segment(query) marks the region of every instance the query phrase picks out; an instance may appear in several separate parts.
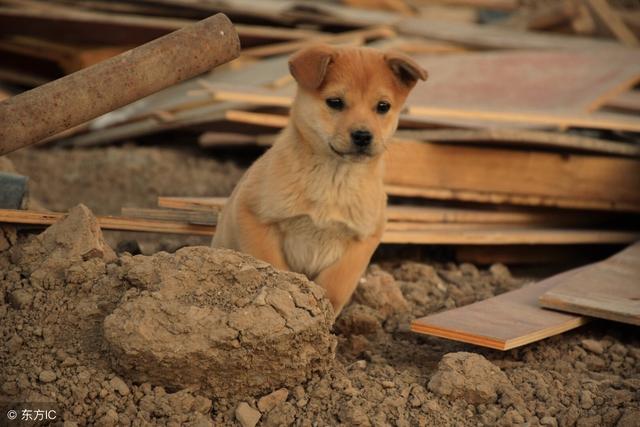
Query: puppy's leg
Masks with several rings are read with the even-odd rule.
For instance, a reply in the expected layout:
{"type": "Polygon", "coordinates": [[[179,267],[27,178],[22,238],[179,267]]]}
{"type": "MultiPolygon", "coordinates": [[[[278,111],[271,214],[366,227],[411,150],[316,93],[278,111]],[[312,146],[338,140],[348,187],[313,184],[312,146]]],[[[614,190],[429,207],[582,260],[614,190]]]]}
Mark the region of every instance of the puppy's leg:
{"type": "Polygon", "coordinates": [[[349,300],[380,241],[381,235],[375,235],[360,241],[353,241],[347,247],[341,258],[325,269],[316,277],[315,282],[326,290],[326,293],[333,306],[336,318],[338,316],[343,307],[349,300]]]}
{"type": "Polygon", "coordinates": [[[286,270],[290,270],[284,257],[279,234],[275,226],[261,223],[256,216],[244,202],[240,201],[236,215],[237,226],[240,231],[238,234],[238,242],[240,251],[251,255],[258,259],[269,263],[277,269],[286,270]]]}

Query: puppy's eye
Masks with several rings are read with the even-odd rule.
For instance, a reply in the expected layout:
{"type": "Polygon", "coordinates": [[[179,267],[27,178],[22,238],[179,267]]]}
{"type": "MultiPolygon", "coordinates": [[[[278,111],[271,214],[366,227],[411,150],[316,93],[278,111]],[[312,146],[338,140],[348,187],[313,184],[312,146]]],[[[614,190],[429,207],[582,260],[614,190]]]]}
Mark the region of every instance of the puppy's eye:
{"type": "Polygon", "coordinates": [[[385,114],[386,113],[390,110],[391,106],[392,105],[388,102],[384,101],[379,101],[376,107],[376,109],[377,113],[381,114],[385,114]]]}
{"type": "Polygon", "coordinates": [[[334,98],[327,98],[326,101],[327,106],[331,108],[332,109],[340,111],[344,109],[344,103],[343,99],[336,97],[334,98]]]}

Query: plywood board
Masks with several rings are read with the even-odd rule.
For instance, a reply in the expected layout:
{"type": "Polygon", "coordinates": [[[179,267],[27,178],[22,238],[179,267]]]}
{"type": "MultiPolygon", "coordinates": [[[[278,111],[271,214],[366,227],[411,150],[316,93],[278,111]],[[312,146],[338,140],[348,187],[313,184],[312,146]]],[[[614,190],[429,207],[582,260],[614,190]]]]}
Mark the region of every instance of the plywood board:
{"type": "Polygon", "coordinates": [[[537,341],[579,327],[588,321],[582,316],[547,310],[538,306],[538,298],[547,291],[578,272],[580,270],[572,270],[536,283],[526,285],[520,289],[465,306],[414,320],[411,325],[411,330],[415,332],[454,340],[500,350],[507,350],[537,341]]]}
{"type": "Polygon", "coordinates": [[[474,47],[496,49],[539,49],[550,50],[554,49],[573,50],[617,50],[624,49],[619,43],[588,38],[538,32],[529,32],[504,29],[494,26],[460,22],[442,21],[420,17],[412,17],[400,20],[395,26],[396,30],[401,34],[412,36],[418,36],[430,39],[452,42],[474,47]]]}
{"type": "Polygon", "coordinates": [[[592,265],[587,269],[581,271],[561,282],[540,296],[539,300],[542,306],[559,310],[631,324],[640,326],[640,242],[606,260],[592,265]]]}
{"type": "Polygon", "coordinates": [[[556,51],[545,51],[477,52],[447,55],[422,55],[414,58],[429,72],[429,79],[426,83],[417,85],[407,100],[410,110],[418,111],[417,107],[428,107],[432,109],[462,109],[471,111],[504,112],[514,116],[518,113],[568,116],[591,111],[601,105],[606,100],[629,88],[640,79],[640,53],[612,51],[556,51]]]}

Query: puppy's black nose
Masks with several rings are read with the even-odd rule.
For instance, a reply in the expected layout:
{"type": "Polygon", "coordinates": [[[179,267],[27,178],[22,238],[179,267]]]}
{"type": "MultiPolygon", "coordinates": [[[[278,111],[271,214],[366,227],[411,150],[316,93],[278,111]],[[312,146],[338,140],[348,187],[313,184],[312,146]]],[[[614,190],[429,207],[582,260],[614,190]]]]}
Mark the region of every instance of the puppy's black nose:
{"type": "Polygon", "coordinates": [[[356,130],[351,132],[351,137],[352,143],[358,147],[362,148],[366,147],[371,144],[372,139],[372,135],[369,131],[365,130],[356,130]]]}

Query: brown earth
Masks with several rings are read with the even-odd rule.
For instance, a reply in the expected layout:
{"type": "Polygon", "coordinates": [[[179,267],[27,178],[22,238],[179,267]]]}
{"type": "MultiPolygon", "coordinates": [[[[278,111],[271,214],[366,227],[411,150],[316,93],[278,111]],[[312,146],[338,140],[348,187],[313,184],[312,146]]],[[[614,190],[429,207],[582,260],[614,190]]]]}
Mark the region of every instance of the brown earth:
{"type": "MultiPolygon", "coordinates": [[[[593,322],[577,330],[518,349],[501,352],[414,334],[407,329],[412,318],[469,303],[521,286],[525,280],[512,277],[508,269],[500,264],[483,271],[470,264],[383,260],[369,268],[352,301],[336,321],[333,339],[326,330],[305,322],[316,335],[320,349],[337,338],[336,358],[320,351],[318,369],[307,370],[296,363],[300,341],[291,339],[291,360],[282,356],[248,365],[245,373],[218,367],[208,374],[213,377],[239,376],[229,389],[202,376],[208,366],[183,366],[201,372],[180,385],[165,367],[135,355],[123,357],[115,339],[105,334],[105,317],[115,316],[119,336],[133,338],[138,323],[129,321],[131,334],[121,334],[127,321],[124,310],[132,316],[141,313],[136,302],[148,302],[166,286],[179,288],[181,267],[214,256],[209,248],[184,249],[172,255],[161,253],[150,256],[112,255],[90,216],[80,207],[81,215],[68,225],[58,224],[39,236],[15,235],[6,228],[0,250],[0,338],[6,344],[0,348],[0,396],[3,401],[54,401],[68,425],[235,425],[399,425],[483,425],[640,426],[640,340],[636,329],[608,322],[593,322]],[[281,369],[286,377],[261,388],[259,378],[289,360],[292,365],[281,369]]],[[[133,186],[121,177],[134,175],[127,157],[147,156],[169,173],[180,170],[187,154],[164,149],[127,147],[51,153],[59,161],[56,165],[43,150],[24,150],[13,155],[17,171],[34,176],[36,169],[46,170],[32,188],[32,195],[56,194],[55,204],[45,197],[39,200],[46,209],[65,210],[80,201],[72,189],[78,188],[88,205],[105,203],[116,211],[126,198],[107,185],[96,192],[81,188],[84,175],[122,183],[128,201],[150,207],[154,202],[148,188],[158,188],[158,181],[133,186]],[[95,172],[90,163],[112,156],[122,167],[108,167],[109,174],[95,172]]],[[[262,308],[254,282],[260,264],[239,255],[238,268],[229,267],[221,282],[242,287],[236,292],[222,290],[219,299],[189,291],[183,295],[176,315],[162,310],[162,294],[156,305],[164,322],[151,323],[143,332],[154,339],[168,330],[178,337],[201,330],[198,322],[187,324],[180,310],[230,310],[241,304],[262,308]]],[[[193,176],[231,175],[227,189],[213,185],[201,193],[172,191],[185,195],[220,195],[231,187],[240,170],[204,157],[192,160],[193,176]]],[[[281,296],[294,293],[279,279],[266,282],[281,296]]],[[[265,295],[264,301],[286,324],[281,310],[265,295]]],[[[307,290],[313,286],[303,280],[286,279],[307,290]]],[[[219,286],[196,274],[209,290],[219,286]]],[[[154,348],[152,344],[141,340],[141,348],[154,348]]],[[[160,246],[157,240],[150,239],[149,248],[160,246]]],[[[243,326],[260,328],[260,320],[243,326]]],[[[163,179],[148,175],[150,181],[163,179]]]]}

